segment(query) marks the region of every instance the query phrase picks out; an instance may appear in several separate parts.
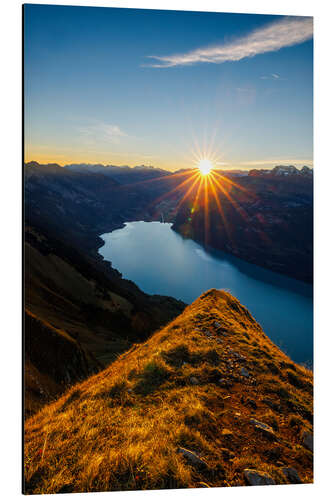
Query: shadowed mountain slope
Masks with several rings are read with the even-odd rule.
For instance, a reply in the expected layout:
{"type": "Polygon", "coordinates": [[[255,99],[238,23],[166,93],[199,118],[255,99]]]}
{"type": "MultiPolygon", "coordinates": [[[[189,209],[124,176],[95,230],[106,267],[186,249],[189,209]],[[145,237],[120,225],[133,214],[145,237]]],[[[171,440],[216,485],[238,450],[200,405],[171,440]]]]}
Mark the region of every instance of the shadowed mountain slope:
{"type": "Polygon", "coordinates": [[[54,403],[48,405],[27,421],[25,432],[25,493],[47,493],[166,488],[312,482],[312,372],[295,364],[270,341],[248,311],[231,295],[221,291],[212,290],[203,294],[179,316],[143,344],[134,346],[103,371],[76,385],[54,403]]]}
{"type": "Polygon", "coordinates": [[[312,175],[303,175],[296,169],[298,174],[288,176],[268,174],[259,176],[243,176],[234,181],[216,172],[216,179],[209,191],[211,195],[206,197],[206,190],[202,189],[201,195],[197,197],[195,190],[188,195],[175,215],[173,229],[181,234],[202,244],[206,247],[224,251],[244,260],[296,279],[311,283],[313,282],[313,180],[312,175]]]}
{"type": "Polygon", "coordinates": [[[27,309],[25,315],[25,414],[30,415],[67,388],[74,383],[87,377],[93,373],[102,370],[102,365],[74,339],[65,331],[56,329],[49,324],[39,319],[27,309]]]}
{"type": "Polygon", "coordinates": [[[73,339],[77,339],[84,348],[91,352],[104,365],[114,359],[118,353],[128,349],[132,344],[146,339],[150,333],[172,319],[184,309],[185,304],[172,298],[155,295],[151,296],[144,293],[132,282],[121,278],[121,274],[104,261],[86,255],[73,246],[68,246],[63,239],[57,239],[45,231],[27,226],[25,237],[25,306],[41,320],[49,323],[52,327],[66,331],[73,339]]]}

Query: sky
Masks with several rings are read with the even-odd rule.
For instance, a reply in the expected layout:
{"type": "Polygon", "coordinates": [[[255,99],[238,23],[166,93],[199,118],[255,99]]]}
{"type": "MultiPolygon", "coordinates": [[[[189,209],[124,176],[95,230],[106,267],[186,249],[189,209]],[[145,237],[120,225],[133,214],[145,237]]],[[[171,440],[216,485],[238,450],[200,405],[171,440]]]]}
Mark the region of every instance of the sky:
{"type": "Polygon", "coordinates": [[[215,167],[228,169],[271,168],[278,164],[313,165],[313,55],[312,18],[240,14],[36,5],[26,4],[24,11],[24,84],[25,160],[64,165],[70,163],[97,163],[134,166],[143,164],[173,170],[194,167],[200,158],[211,159],[215,167]]]}

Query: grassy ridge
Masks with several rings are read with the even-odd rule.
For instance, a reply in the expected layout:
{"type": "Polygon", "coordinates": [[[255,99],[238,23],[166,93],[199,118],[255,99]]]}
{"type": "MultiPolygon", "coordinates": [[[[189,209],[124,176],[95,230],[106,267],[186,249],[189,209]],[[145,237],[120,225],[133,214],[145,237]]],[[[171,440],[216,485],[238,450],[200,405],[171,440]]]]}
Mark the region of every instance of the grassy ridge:
{"type": "Polygon", "coordinates": [[[296,482],[294,475],[285,471],[295,468],[297,481],[312,482],[312,454],[309,443],[312,431],[312,372],[295,364],[270,341],[248,311],[229,293],[212,290],[205,293],[174,320],[144,343],[121,355],[105,370],[76,385],[54,403],[48,405],[27,421],[25,431],[25,493],[45,493],[240,485],[249,483],[247,468],[266,473],[274,483],[296,482]]]}

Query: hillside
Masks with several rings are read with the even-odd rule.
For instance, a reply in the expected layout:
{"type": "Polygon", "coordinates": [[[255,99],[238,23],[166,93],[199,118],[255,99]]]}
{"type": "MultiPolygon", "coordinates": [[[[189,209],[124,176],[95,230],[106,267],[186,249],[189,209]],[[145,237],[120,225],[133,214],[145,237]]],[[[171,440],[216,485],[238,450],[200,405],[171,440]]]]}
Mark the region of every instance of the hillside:
{"type": "Polygon", "coordinates": [[[25,423],[25,494],[41,493],[226,486],[249,484],[312,483],[312,373],[293,362],[271,342],[251,315],[236,299],[226,292],[212,290],[205,293],[163,329],[154,333],[144,344],[134,346],[103,371],[76,385],[55,402],[46,406],[25,423]]]}
{"type": "Polygon", "coordinates": [[[25,367],[24,371],[25,379],[25,416],[31,415],[49,401],[57,396],[69,386],[87,377],[93,373],[101,370],[103,366],[73,338],[65,331],[56,329],[46,322],[42,321],[26,309],[24,322],[25,326],[25,367]]]}
{"type": "Polygon", "coordinates": [[[66,239],[55,238],[47,231],[26,226],[24,255],[25,259],[25,307],[27,311],[25,326],[25,415],[30,415],[47,402],[52,400],[69,385],[104,367],[120,353],[129,349],[133,343],[145,340],[154,330],[167,323],[185,309],[185,304],[170,297],[150,296],[144,293],[133,283],[122,278],[119,272],[111,268],[109,264],[85,254],[66,243],[66,239]],[[88,363],[75,367],[73,376],[64,379],[59,375],[67,372],[75,358],[83,353],[88,363]]]}
{"type": "Polygon", "coordinates": [[[25,305],[33,314],[57,328],[64,330],[73,338],[78,339],[85,348],[90,351],[103,363],[112,360],[116,354],[129,348],[134,342],[146,339],[149,334],[172,319],[184,309],[185,303],[172,298],[156,295],[150,296],[142,292],[133,282],[123,279],[120,273],[112,268],[108,263],[88,256],[71,246],[67,246],[63,239],[55,239],[46,232],[26,227],[25,242],[25,305]]]}

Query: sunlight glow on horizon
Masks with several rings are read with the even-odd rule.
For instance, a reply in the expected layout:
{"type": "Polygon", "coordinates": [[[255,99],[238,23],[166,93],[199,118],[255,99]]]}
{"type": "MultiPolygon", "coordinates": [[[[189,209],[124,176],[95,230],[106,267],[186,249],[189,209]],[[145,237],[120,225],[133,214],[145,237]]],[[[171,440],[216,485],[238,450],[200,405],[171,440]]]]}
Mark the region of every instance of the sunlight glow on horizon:
{"type": "Polygon", "coordinates": [[[205,175],[203,176],[209,175],[213,167],[213,166],[212,162],[208,159],[206,158],[204,158],[200,160],[198,164],[198,168],[200,171],[201,175],[205,175]]]}

